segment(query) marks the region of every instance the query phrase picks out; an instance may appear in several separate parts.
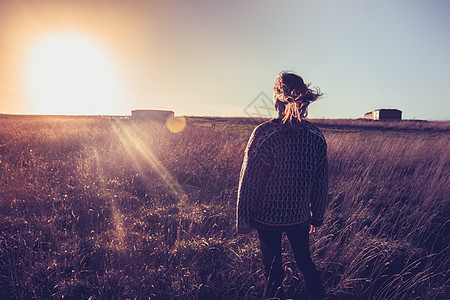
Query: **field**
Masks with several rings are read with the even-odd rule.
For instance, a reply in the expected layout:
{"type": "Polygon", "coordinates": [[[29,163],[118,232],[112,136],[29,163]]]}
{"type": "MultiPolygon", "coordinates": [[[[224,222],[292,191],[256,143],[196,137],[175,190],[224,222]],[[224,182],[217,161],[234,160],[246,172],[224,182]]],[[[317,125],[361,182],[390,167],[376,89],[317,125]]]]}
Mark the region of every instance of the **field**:
{"type": "MultiPolygon", "coordinates": [[[[187,127],[180,133],[171,133],[160,124],[149,122],[134,122],[126,118],[17,116],[0,116],[0,299],[31,299],[54,298],[79,299],[260,299],[265,286],[255,232],[248,238],[236,234],[234,218],[238,179],[244,149],[252,129],[260,120],[241,118],[187,118],[187,127]]],[[[330,201],[324,225],[311,236],[312,256],[323,275],[328,295],[335,299],[450,299],[449,270],[450,122],[378,122],[359,120],[317,120],[327,139],[330,170],[330,201]]],[[[301,274],[296,269],[286,244],[284,265],[294,273],[285,280],[286,294],[305,296],[301,274]]]]}

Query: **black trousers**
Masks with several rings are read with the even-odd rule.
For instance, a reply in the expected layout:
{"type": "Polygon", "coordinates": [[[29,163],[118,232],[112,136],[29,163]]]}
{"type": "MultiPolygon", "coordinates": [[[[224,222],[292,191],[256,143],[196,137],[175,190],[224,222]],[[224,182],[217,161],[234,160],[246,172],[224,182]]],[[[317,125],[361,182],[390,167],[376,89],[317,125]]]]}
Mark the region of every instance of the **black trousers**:
{"type": "MultiPolygon", "coordinates": [[[[282,268],[281,243],[282,231],[270,231],[258,229],[258,236],[267,282],[264,294],[265,299],[270,298],[276,298],[285,299],[286,297],[282,285],[284,274],[282,268]]],[[[287,236],[291,245],[298,268],[303,273],[306,289],[311,299],[324,299],[324,293],[323,284],[319,273],[316,269],[315,265],[310,256],[309,243],[309,226],[305,226],[291,231],[286,231],[287,236]]]]}

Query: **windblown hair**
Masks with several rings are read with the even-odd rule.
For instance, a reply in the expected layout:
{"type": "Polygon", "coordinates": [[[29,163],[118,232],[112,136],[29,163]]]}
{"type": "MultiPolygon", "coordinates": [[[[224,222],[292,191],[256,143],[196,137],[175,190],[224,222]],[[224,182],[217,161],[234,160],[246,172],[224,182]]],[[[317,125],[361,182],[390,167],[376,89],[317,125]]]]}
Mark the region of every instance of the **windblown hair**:
{"type": "Polygon", "coordinates": [[[284,123],[289,122],[289,124],[295,123],[299,123],[306,118],[308,105],[316,100],[323,95],[318,87],[310,88],[310,84],[305,84],[302,78],[294,73],[282,72],[278,76],[274,86],[274,92],[275,108],[283,114],[282,122],[284,123]]]}

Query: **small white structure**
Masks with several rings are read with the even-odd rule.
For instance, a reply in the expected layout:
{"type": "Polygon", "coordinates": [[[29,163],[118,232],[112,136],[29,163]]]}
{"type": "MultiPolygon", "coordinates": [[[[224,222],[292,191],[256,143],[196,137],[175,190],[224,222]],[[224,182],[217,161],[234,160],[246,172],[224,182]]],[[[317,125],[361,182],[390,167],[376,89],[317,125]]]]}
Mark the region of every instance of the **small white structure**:
{"type": "Polygon", "coordinates": [[[170,117],[174,117],[174,112],[172,111],[160,110],[133,110],[131,113],[131,119],[136,120],[152,121],[156,121],[164,123],[166,123],[166,120],[170,117]]]}
{"type": "Polygon", "coordinates": [[[376,120],[401,120],[402,118],[402,111],[395,109],[379,109],[371,112],[366,113],[364,116],[365,119],[376,120]]]}

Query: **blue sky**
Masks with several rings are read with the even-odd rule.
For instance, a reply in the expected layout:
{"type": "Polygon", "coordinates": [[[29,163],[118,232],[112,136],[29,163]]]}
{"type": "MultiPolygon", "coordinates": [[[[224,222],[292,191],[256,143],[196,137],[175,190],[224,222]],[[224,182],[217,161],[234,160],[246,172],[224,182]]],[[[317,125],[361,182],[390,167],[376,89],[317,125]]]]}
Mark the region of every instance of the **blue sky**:
{"type": "MultiPolygon", "coordinates": [[[[95,106],[85,104],[84,110],[76,110],[88,114],[129,114],[131,109],[144,108],[170,109],[181,115],[245,116],[245,109],[262,92],[272,98],[272,87],[278,72],[285,70],[294,71],[323,91],[325,96],[310,107],[310,118],[361,118],[365,112],[380,108],[394,108],[402,110],[405,119],[450,120],[450,83],[450,23],[450,1],[332,1],[199,1],[95,1],[17,1],[8,0],[0,2],[0,46],[3,51],[0,58],[0,113],[47,113],[39,110],[39,105],[31,105],[33,94],[23,81],[31,45],[44,37],[63,31],[68,31],[88,37],[104,49],[113,63],[119,79],[121,92],[110,104],[107,99],[95,106]]],[[[70,114],[70,109],[60,112],[70,114]]]]}

